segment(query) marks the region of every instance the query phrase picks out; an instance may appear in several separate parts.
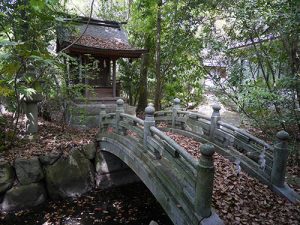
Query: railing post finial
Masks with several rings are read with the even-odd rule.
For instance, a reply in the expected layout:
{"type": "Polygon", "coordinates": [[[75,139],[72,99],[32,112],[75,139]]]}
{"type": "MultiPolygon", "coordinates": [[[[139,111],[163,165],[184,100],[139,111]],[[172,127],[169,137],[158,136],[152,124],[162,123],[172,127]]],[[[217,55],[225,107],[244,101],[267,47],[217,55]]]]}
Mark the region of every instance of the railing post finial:
{"type": "Polygon", "coordinates": [[[288,146],[289,134],[285,131],[282,130],[277,133],[276,136],[278,140],[278,141],[274,146],[274,152],[272,169],[271,176],[271,182],[276,186],[280,187],[284,187],[285,177],[288,155],[288,146]]]}
{"type": "Polygon", "coordinates": [[[220,112],[221,107],[219,106],[221,105],[215,104],[211,107],[213,108],[213,112],[211,117],[211,121],[210,134],[209,136],[211,141],[212,140],[214,139],[214,134],[216,129],[220,127],[218,123],[218,121],[222,120],[221,119],[220,112]]]}
{"type": "Polygon", "coordinates": [[[213,112],[212,116],[216,116],[214,117],[220,116],[220,114],[221,106],[218,104],[214,104],[213,106],[212,104],[213,112]]]}
{"type": "Polygon", "coordinates": [[[179,98],[175,98],[173,101],[174,105],[174,108],[179,109],[180,109],[180,99],[179,98]]]}
{"type": "Polygon", "coordinates": [[[147,107],[145,109],[146,118],[153,118],[151,117],[155,118],[154,117],[155,108],[154,108],[152,103],[149,103],[147,107]]]}
{"type": "Polygon", "coordinates": [[[152,103],[149,103],[147,107],[145,109],[145,113],[144,128],[144,149],[146,152],[147,146],[147,140],[148,136],[151,136],[150,126],[155,126],[155,121],[154,116],[155,108],[154,108],[152,103]]]}
{"type": "Polygon", "coordinates": [[[123,99],[119,99],[115,102],[117,103],[117,107],[116,111],[124,112],[124,100],[123,99]]]}
{"type": "Polygon", "coordinates": [[[213,188],[214,176],[214,172],[213,155],[215,152],[214,146],[210,144],[203,144],[200,148],[201,156],[199,160],[199,165],[198,169],[196,187],[196,191],[195,208],[199,215],[205,218],[205,217],[209,217],[211,214],[211,207],[213,188]]]}

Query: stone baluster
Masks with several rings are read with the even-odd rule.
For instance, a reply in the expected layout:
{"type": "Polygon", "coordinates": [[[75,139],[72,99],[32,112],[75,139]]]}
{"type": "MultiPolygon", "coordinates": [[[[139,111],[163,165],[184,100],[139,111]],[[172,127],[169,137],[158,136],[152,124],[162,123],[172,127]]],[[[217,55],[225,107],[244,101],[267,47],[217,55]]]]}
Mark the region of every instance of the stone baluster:
{"type": "Polygon", "coordinates": [[[173,102],[172,115],[172,128],[175,128],[176,126],[177,111],[180,109],[180,99],[176,98],[175,98],[173,102]]]}
{"type": "Polygon", "coordinates": [[[285,175],[287,162],[288,156],[288,143],[289,135],[287,132],[283,131],[279,131],[276,136],[278,138],[278,142],[274,145],[273,160],[273,164],[271,174],[271,183],[276,186],[279,187],[284,187],[285,179],[285,175]]]}
{"type": "Polygon", "coordinates": [[[145,109],[145,113],[144,128],[144,149],[146,152],[147,146],[147,140],[148,136],[151,136],[150,126],[155,126],[155,122],[154,115],[155,110],[153,106],[153,104],[148,104],[148,105],[145,109]]]}
{"type": "Polygon", "coordinates": [[[116,125],[115,123],[116,128],[114,129],[116,129],[116,133],[121,134],[122,132],[122,130],[119,124],[120,124],[121,118],[120,114],[123,113],[124,113],[124,101],[121,99],[119,99],[115,102],[117,103],[116,110],[116,125]]]}
{"type": "Polygon", "coordinates": [[[211,124],[209,136],[210,140],[212,140],[213,142],[215,131],[216,129],[220,127],[218,123],[221,119],[220,112],[221,107],[217,104],[212,106],[213,110],[213,112],[211,118],[211,124]]]}
{"type": "Polygon", "coordinates": [[[214,172],[213,155],[215,151],[213,145],[207,144],[203,144],[200,148],[201,156],[199,160],[199,164],[197,174],[196,190],[195,207],[196,212],[202,217],[209,217],[211,214],[211,207],[213,188],[214,176],[214,172]]]}
{"type": "Polygon", "coordinates": [[[100,106],[99,121],[99,126],[100,132],[102,132],[104,127],[103,122],[104,122],[104,118],[106,115],[106,105],[102,104],[100,106]]]}

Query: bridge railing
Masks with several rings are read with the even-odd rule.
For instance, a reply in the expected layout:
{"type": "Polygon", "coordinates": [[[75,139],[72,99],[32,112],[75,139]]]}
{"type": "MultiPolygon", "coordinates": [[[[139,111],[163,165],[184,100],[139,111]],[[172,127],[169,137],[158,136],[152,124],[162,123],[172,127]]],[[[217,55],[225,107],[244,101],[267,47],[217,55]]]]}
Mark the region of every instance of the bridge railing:
{"type": "MultiPolygon", "coordinates": [[[[200,216],[199,218],[205,218],[211,216],[211,204],[213,187],[214,171],[213,160],[214,146],[210,145],[202,145],[200,151],[202,155],[200,159],[198,160],[194,158],[183,148],[163,132],[155,126],[154,114],[155,112],[154,107],[150,104],[145,110],[145,121],[134,116],[124,113],[123,100],[119,99],[117,102],[116,112],[107,114],[105,110],[105,105],[101,105],[101,109],[99,115],[99,127],[100,133],[112,132],[116,134],[129,137],[134,139],[141,144],[142,148],[140,148],[143,154],[152,154],[157,160],[164,159],[172,163],[174,171],[178,171],[179,176],[183,179],[182,181],[170,186],[170,193],[175,186],[180,187],[181,190],[175,190],[173,194],[180,193],[185,196],[184,198],[186,202],[182,203],[182,207],[192,206],[194,214],[200,216]]],[[[169,182],[171,182],[171,177],[167,177],[164,179],[170,179],[169,182]]]]}
{"type": "Polygon", "coordinates": [[[238,168],[240,166],[246,170],[251,175],[255,176],[263,182],[269,185],[273,189],[286,197],[291,201],[295,201],[295,197],[299,199],[299,196],[285,184],[285,176],[288,153],[288,148],[287,144],[289,137],[288,133],[284,131],[277,132],[277,142],[271,145],[247,132],[230,124],[221,121],[220,110],[220,106],[216,105],[212,106],[213,110],[211,117],[203,115],[197,112],[193,112],[180,110],[180,99],[174,99],[174,104],[172,110],[167,111],[155,112],[155,119],[156,123],[164,123],[168,127],[163,129],[171,129],[181,134],[198,139],[201,142],[214,144],[217,152],[234,161],[238,168]],[[282,187],[286,191],[281,191],[282,187]]]}

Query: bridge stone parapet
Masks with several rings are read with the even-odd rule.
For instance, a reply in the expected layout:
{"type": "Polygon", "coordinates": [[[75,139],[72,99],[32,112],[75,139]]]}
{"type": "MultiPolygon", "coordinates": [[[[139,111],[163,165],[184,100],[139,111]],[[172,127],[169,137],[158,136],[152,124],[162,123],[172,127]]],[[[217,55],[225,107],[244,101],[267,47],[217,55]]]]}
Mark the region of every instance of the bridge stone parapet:
{"type": "Polygon", "coordinates": [[[145,184],[162,206],[175,225],[224,224],[211,207],[214,171],[212,154],[214,153],[214,146],[210,145],[203,145],[201,151],[203,155],[199,161],[195,159],[173,140],[155,126],[154,119],[154,109],[151,105],[146,108],[146,116],[144,121],[135,117],[124,113],[122,109],[122,102],[119,100],[116,113],[111,113],[105,114],[101,111],[99,117],[99,125],[100,131],[97,137],[101,151],[110,153],[116,156],[135,172],[135,173],[145,184]]]}
{"type": "Polygon", "coordinates": [[[166,126],[161,130],[169,130],[194,139],[203,143],[209,143],[215,146],[216,151],[232,161],[239,167],[241,167],[250,175],[255,177],[268,186],[274,191],[294,203],[299,202],[300,198],[298,194],[285,183],[285,173],[288,154],[288,135],[284,130],[277,133],[277,141],[273,146],[243,130],[229,124],[225,123],[221,120],[220,111],[221,108],[217,105],[212,106],[213,110],[212,116],[208,117],[200,113],[180,110],[179,100],[175,98],[173,109],[168,111],[163,111],[155,112],[155,120],[157,124],[163,122],[166,126]]]}

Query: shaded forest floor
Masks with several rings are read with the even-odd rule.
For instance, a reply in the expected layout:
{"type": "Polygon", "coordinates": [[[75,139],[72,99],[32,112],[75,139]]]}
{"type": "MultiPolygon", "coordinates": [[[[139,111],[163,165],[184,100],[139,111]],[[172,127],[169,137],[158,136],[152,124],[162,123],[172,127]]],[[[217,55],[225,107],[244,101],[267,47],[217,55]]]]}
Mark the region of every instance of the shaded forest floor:
{"type": "Polygon", "coordinates": [[[12,162],[17,158],[29,158],[33,156],[38,156],[50,152],[61,153],[66,154],[74,148],[82,146],[94,140],[95,136],[97,132],[97,129],[80,130],[67,126],[63,126],[57,122],[49,122],[39,118],[38,126],[39,128],[38,133],[31,137],[27,137],[25,129],[25,120],[21,117],[20,123],[18,127],[19,131],[18,137],[11,148],[0,153],[0,158],[7,161],[12,162]]]}

